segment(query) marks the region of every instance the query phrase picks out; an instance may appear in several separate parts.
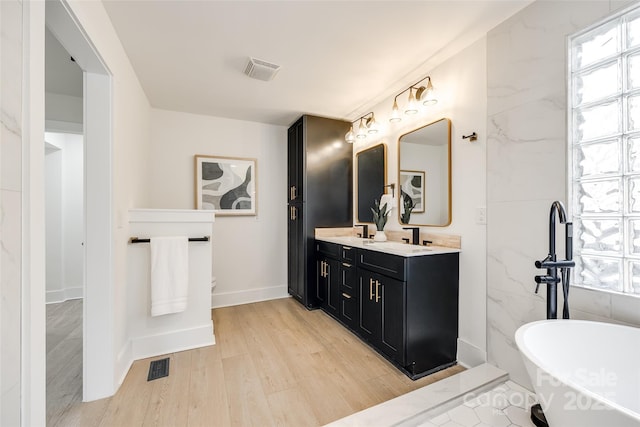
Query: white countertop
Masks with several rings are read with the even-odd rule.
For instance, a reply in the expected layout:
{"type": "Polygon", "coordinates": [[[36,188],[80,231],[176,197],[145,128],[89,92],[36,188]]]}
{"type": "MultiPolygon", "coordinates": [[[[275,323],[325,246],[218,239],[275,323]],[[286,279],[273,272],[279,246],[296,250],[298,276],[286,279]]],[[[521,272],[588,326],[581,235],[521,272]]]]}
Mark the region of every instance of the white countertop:
{"type": "Polygon", "coordinates": [[[423,246],[413,245],[392,241],[380,242],[376,242],[370,239],[366,239],[355,237],[343,237],[316,237],[316,240],[319,240],[342,245],[386,253],[406,257],[444,254],[449,253],[459,253],[460,249],[438,246],[423,246]]]}

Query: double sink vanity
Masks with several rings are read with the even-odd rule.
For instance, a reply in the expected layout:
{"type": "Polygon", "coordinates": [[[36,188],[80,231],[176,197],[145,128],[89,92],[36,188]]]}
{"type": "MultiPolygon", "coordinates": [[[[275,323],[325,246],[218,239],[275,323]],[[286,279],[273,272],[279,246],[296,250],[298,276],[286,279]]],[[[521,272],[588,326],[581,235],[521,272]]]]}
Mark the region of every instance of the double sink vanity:
{"type": "Polygon", "coordinates": [[[316,261],[317,265],[316,296],[322,309],[362,339],[411,378],[416,379],[455,364],[456,360],[458,321],[458,278],[459,250],[445,247],[422,246],[390,241],[380,242],[354,237],[316,237],[316,261]]]}
{"type": "Polygon", "coordinates": [[[400,242],[406,231],[390,231],[391,241],[380,242],[355,237],[353,223],[372,224],[372,208],[384,194],[393,206],[399,228],[407,226],[414,230],[412,242],[421,242],[419,226],[446,227],[451,221],[451,121],[443,118],[400,136],[398,142],[398,176],[394,183],[387,182],[386,144],[379,143],[357,152],[354,160],[353,145],[343,141],[351,123],[342,121],[306,115],[295,122],[288,130],[288,292],[308,309],[320,308],[363,340],[413,380],[456,364],[458,320],[459,236],[439,235],[441,242],[426,234],[437,246],[422,246],[400,242]],[[448,244],[450,238],[454,238],[454,244],[448,244]]]}

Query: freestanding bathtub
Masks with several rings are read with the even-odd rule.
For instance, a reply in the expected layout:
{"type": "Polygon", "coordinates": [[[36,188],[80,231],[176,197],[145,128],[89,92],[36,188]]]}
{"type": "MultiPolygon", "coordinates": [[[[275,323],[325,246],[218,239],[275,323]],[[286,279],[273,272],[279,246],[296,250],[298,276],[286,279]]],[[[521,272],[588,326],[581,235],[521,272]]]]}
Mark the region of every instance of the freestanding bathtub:
{"type": "Polygon", "coordinates": [[[631,327],[597,322],[574,320],[545,320],[526,324],[516,331],[515,338],[537,396],[550,426],[555,427],[615,427],[640,426],[640,329],[631,327]]]}

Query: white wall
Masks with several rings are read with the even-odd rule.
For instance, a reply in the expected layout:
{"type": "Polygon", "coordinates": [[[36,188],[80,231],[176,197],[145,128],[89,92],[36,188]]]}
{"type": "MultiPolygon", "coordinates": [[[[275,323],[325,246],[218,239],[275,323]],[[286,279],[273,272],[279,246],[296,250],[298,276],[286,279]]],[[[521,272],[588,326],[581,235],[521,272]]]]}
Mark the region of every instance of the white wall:
{"type": "Polygon", "coordinates": [[[62,159],[63,153],[61,149],[54,145],[47,145],[45,157],[45,205],[46,259],[46,288],[47,294],[54,292],[61,292],[64,284],[63,273],[63,248],[62,244],[63,236],[62,189],[62,159]]]}
{"type": "Polygon", "coordinates": [[[83,248],[84,238],[84,161],[83,136],[74,134],[45,133],[45,141],[59,149],[45,156],[46,181],[45,199],[46,219],[46,228],[47,302],[59,302],[83,296],[84,276],[84,252],[83,248]]]}
{"type": "MultiPolygon", "coordinates": [[[[534,276],[541,273],[534,266],[534,261],[544,258],[548,252],[548,222],[550,205],[555,200],[566,202],[566,50],[567,36],[599,20],[626,2],[582,1],[537,1],[489,32],[487,53],[488,95],[488,157],[487,176],[488,198],[488,314],[487,323],[489,362],[508,371],[513,380],[530,387],[530,383],[514,341],[514,333],[523,323],[546,318],[546,288],[541,286],[539,295],[534,294],[534,276]]],[[[572,287],[569,299],[572,318],[626,323],[640,325],[640,299],[572,287]]],[[[559,242],[560,254],[563,245],[559,242]]]]}
{"type": "Polygon", "coordinates": [[[213,270],[218,282],[213,296],[214,306],[232,305],[287,296],[286,249],[286,194],[287,131],[285,127],[163,110],[153,109],[151,123],[152,148],[146,160],[150,166],[150,179],[149,192],[152,208],[195,209],[194,158],[195,154],[232,157],[257,158],[257,216],[218,216],[214,225],[213,248],[213,270]]]}
{"type": "Polygon", "coordinates": [[[47,92],[45,98],[45,117],[48,122],[59,122],[81,124],[83,123],[83,100],[81,97],[77,97],[49,92],[47,92]]]}
{"type": "MultiPolygon", "coordinates": [[[[465,365],[474,366],[486,360],[486,226],[475,222],[475,209],[486,204],[486,144],[485,139],[486,131],[486,39],[482,38],[432,70],[424,70],[423,76],[429,74],[438,93],[439,103],[432,107],[425,107],[424,111],[396,125],[387,122],[393,102],[393,96],[373,108],[377,120],[381,125],[381,137],[367,138],[364,143],[358,142],[354,143],[354,153],[379,142],[387,144],[387,169],[388,183],[398,183],[397,141],[402,134],[444,117],[452,119],[452,224],[447,227],[421,227],[421,231],[428,232],[462,235],[462,250],[460,256],[459,343],[458,350],[458,360],[465,365]],[[480,136],[476,142],[470,143],[460,137],[475,131],[480,136]]],[[[386,230],[400,230],[401,226],[394,212],[387,223],[386,230]]],[[[403,96],[398,99],[399,104],[407,99],[403,96]]]]}

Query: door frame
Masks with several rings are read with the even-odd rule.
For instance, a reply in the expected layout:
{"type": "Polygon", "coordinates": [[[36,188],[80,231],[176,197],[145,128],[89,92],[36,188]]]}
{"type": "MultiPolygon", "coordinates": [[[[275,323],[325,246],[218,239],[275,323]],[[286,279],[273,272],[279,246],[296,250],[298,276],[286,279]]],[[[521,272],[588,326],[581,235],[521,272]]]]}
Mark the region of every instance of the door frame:
{"type": "Polygon", "coordinates": [[[85,156],[85,264],[83,318],[83,402],[112,396],[116,388],[114,338],[113,234],[112,157],[112,78],[110,72],[66,0],[50,0],[45,2],[23,2],[24,48],[23,66],[24,86],[23,208],[22,321],[21,373],[23,389],[21,403],[22,425],[42,425],[46,417],[46,320],[45,316],[44,167],[44,34],[46,25],[83,70],[84,97],[83,95],[85,156]]]}

